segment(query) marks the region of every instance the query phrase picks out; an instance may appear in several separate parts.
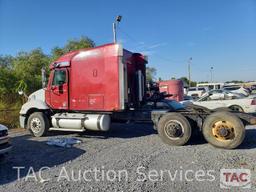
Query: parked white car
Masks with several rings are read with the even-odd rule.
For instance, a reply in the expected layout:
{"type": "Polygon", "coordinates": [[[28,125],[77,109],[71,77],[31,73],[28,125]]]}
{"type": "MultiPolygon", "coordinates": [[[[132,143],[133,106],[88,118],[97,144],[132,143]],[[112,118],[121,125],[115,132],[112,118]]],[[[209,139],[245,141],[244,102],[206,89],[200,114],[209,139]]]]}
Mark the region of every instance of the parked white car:
{"type": "Polygon", "coordinates": [[[244,97],[246,96],[240,93],[235,93],[231,92],[221,89],[215,89],[217,90],[212,90],[204,94],[203,94],[202,98],[203,97],[207,95],[211,95],[210,96],[212,100],[216,100],[220,99],[222,100],[228,97],[231,99],[245,98],[244,97]]]}
{"type": "Polygon", "coordinates": [[[192,103],[196,105],[199,105],[210,109],[223,108],[223,107],[233,109],[231,110],[238,111],[248,113],[256,113],[256,97],[250,98],[252,97],[247,97],[237,98],[229,94],[225,93],[222,94],[221,98],[215,94],[207,93],[209,94],[205,94],[204,96],[193,102],[192,103]]]}
{"type": "Polygon", "coordinates": [[[9,138],[8,133],[8,128],[5,126],[1,124],[0,125],[0,155],[2,155],[10,151],[12,147],[12,144],[11,146],[9,138]]]}
{"type": "Polygon", "coordinates": [[[229,91],[233,93],[237,93],[242,94],[245,96],[249,96],[250,94],[248,90],[243,87],[239,86],[226,86],[222,88],[224,89],[223,90],[229,91]]]}
{"type": "Polygon", "coordinates": [[[192,96],[190,97],[196,98],[200,97],[209,90],[207,89],[209,88],[203,87],[190,87],[189,89],[188,87],[187,96],[192,96]]]}

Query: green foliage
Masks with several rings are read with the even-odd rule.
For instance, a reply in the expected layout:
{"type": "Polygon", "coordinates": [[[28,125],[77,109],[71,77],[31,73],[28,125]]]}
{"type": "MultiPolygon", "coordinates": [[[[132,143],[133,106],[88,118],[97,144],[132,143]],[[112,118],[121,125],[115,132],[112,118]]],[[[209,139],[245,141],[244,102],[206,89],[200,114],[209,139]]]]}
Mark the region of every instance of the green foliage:
{"type": "MultiPolygon", "coordinates": [[[[87,37],[80,37],[82,38],[69,40],[63,47],[57,47],[53,48],[50,55],[45,54],[42,49],[38,48],[34,49],[29,52],[19,52],[16,56],[12,56],[6,55],[7,56],[0,55],[0,110],[5,109],[1,113],[5,114],[6,110],[12,109],[12,110],[19,109],[22,102],[22,97],[17,94],[18,90],[22,89],[28,95],[42,87],[41,71],[42,67],[49,70],[49,64],[53,61],[57,59],[62,55],[70,51],[77,50],[77,49],[93,47],[96,45],[92,40],[87,37]]],[[[0,122],[11,122],[9,119],[10,115],[5,116],[0,114],[0,122]]],[[[18,111],[15,111],[15,113],[9,112],[10,114],[14,114],[16,121],[18,120],[18,111]]]]}
{"type": "Polygon", "coordinates": [[[153,82],[154,81],[156,77],[155,78],[157,70],[153,67],[146,67],[146,81],[149,82],[153,82]]]}
{"type": "Polygon", "coordinates": [[[237,84],[240,83],[244,83],[244,81],[236,80],[231,80],[233,81],[228,81],[224,83],[233,83],[237,84]]]}
{"type": "Polygon", "coordinates": [[[79,39],[75,39],[69,40],[67,44],[65,45],[63,49],[65,53],[75,50],[86,48],[95,47],[95,43],[90,39],[87,37],[82,37],[79,39]]]}
{"type": "Polygon", "coordinates": [[[65,46],[61,48],[62,47],[54,47],[51,52],[52,54],[52,61],[56,60],[58,58],[62,55],[71,51],[77,50],[79,49],[95,47],[95,43],[90,39],[87,37],[83,37],[83,36],[79,39],[73,39],[69,40],[65,46]]]}
{"type": "Polygon", "coordinates": [[[5,125],[9,128],[17,128],[19,125],[18,116],[19,118],[19,111],[18,109],[12,110],[8,110],[10,109],[2,111],[0,109],[0,124],[4,124],[5,125]]]}
{"type": "Polygon", "coordinates": [[[35,49],[30,52],[20,52],[15,58],[13,62],[13,68],[15,75],[18,80],[17,84],[15,88],[17,88],[17,86],[20,86],[21,82],[24,84],[25,92],[29,93],[28,94],[33,92],[41,87],[41,68],[43,67],[48,68],[49,63],[50,61],[50,57],[45,54],[44,54],[42,50],[38,48],[39,49],[35,49]]]}
{"type": "Polygon", "coordinates": [[[9,68],[9,70],[12,66],[12,64],[14,57],[8,55],[4,56],[1,56],[0,54],[0,67],[7,68],[9,68]]]}
{"type": "Polygon", "coordinates": [[[7,95],[11,93],[14,93],[15,91],[15,87],[17,80],[16,76],[15,76],[13,71],[8,69],[9,68],[0,67],[0,98],[4,97],[3,96],[3,95],[7,95]]]}
{"type": "Polygon", "coordinates": [[[62,55],[65,53],[63,49],[63,48],[58,47],[54,47],[51,52],[52,54],[52,56],[51,61],[55,61],[57,59],[62,55]]]}
{"type": "MultiPolygon", "coordinates": [[[[189,85],[189,81],[187,77],[181,77],[180,80],[182,80],[184,85],[184,87],[188,87],[189,85]]],[[[197,84],[197,82],[191,81],[190,84],[191,87],[195,87],[197,84]]]]}

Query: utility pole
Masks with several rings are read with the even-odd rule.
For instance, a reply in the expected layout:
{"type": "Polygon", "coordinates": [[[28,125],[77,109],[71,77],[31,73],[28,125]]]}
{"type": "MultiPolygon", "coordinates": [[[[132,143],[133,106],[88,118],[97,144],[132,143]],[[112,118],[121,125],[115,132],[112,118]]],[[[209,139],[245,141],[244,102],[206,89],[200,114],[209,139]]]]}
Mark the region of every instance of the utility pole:
{"type": "Polygon", "coordinates": [[[211,83],[213,83],[213,67],[210,68],[211,78],[211,83]]]}
{"type": "Polygon", "coordinates": [[[187,86],[191,87],[191,69],[192,57],[190,57],[188,61],[188,77],[189,85],[187,86]]]}
{"type": "Polygon", "coordinates": [[[113,39],[115,44],[117,42],[117,38],[116,34],[117,32],[116,31],[117,25],[121,22],[122,16],[120,15],[118,15],[113,23],[112,28],[113,26],[113,39]]]}
{"type": "Polygon", "coordinates": [[[114,43],[116,43],[116,23],[114,21],[113,26],[113,35],[114,43]]]}

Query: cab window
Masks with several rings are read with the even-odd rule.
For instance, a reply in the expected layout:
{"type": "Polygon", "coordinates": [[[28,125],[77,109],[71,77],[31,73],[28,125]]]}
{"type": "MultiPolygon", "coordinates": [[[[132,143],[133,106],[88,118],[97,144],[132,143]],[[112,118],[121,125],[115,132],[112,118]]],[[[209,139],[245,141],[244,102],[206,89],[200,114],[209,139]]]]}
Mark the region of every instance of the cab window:
{"type": "Polygon", "coordinates": [[[196,88],[189,88],[189,91],[196,91],[196,88]]]}
{"type": "Polygon", "coordinates": [[[66,82],[66,71],[64,70],[55,70],[54,75],[54,76],[52,84],[53,85],[57,86],[62,85],[66,82]]]}

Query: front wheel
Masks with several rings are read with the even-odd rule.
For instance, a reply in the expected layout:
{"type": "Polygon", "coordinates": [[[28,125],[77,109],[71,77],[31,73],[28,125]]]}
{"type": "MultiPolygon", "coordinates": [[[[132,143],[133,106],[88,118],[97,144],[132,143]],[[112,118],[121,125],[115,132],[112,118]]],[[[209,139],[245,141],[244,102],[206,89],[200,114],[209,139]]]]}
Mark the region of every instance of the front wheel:
{"type": "Polygon", "coordinates": [[[242,122],[238,117],[233,114],[229,112],[215,112],[207,117],[203,125],[203,127],[202,131],[205,139],[212,145],[220,148],[233,149],[237,147],[243,142],[245,135],[245,128],[242,122]]]}
{"type": "Polygon", "coordinates": [[[157,127],[158,133],[163,142],[170,145],[175,145],[179,146],[184,145],[187,143],[191,136],[191,127],[189,122],[183,115],[176,113],[168,113],[160,118],[159,122],[157,127]]]}
{"type": "Polygon", "coordinates": [[[28,130],[30,131],[33,136],[38,137],[44,136],[47,132],[50,126],[49,121],[49,120],[45,114],[41,112],[34,112],[29,116],[27,126],[28,130]]]}

